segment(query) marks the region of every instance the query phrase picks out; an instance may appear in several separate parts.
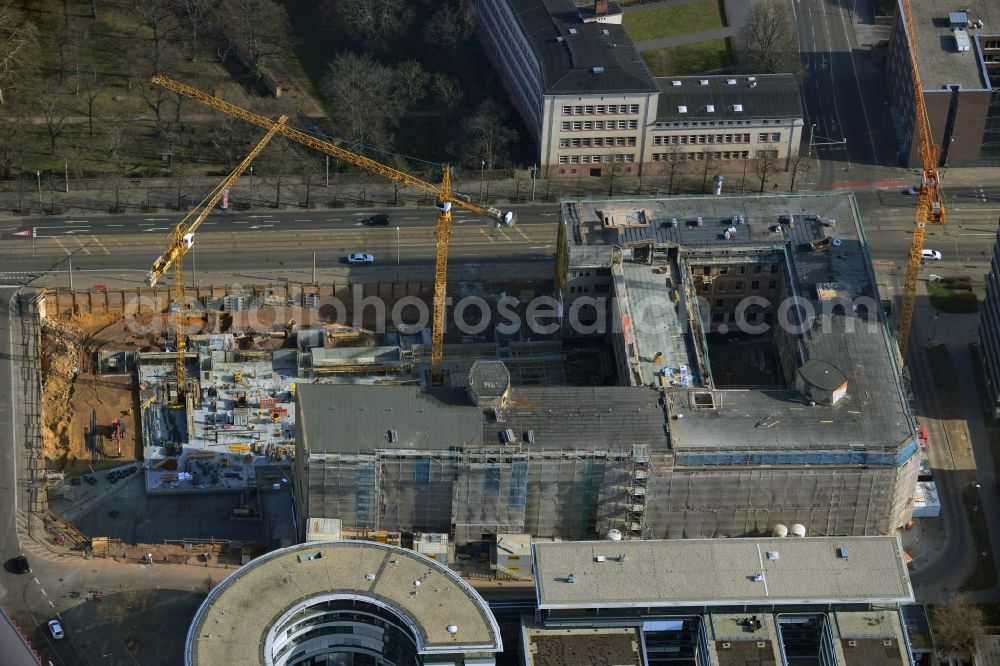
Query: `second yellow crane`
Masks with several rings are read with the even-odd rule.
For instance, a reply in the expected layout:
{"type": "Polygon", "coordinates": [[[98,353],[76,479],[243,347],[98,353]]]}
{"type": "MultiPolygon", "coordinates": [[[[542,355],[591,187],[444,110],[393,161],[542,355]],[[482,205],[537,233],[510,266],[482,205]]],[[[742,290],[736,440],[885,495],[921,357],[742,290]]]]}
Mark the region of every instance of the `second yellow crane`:
{"type": "Polygon", "coordinates": [[[154,263],[146,278],[148,284],[153,287],[169,269],[173,266],[173,296],[171,309],[175,325],[176,366],[177,396],[180,404],[186,391],[186,372],[185,363],[187,343],[184,333],[184,306],[183,257],[192,246],[195,232],[213,210],[225,193],[237,180],[288,119],[283,114],[272,126],[261,140],[251,151],[217,187],[176,225],[172,232],[170,244],[167,249],[154,263]]]}

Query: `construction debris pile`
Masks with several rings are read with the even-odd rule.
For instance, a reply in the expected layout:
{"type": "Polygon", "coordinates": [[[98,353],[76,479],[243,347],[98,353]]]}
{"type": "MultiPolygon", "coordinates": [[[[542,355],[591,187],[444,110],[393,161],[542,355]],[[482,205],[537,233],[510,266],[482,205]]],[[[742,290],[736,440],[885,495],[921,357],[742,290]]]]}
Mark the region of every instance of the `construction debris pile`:
{"type": "Polygon", "coordinates": [[[42,335],[41,354],[43,389],[43,423],[42,434],[44,455],[51,465],[62,466],[69,452],[73,435],[71,428],[72,404],[74,385],[79,369],[82,333],[74,323],[45,318],[41,320],[42,335]]]}

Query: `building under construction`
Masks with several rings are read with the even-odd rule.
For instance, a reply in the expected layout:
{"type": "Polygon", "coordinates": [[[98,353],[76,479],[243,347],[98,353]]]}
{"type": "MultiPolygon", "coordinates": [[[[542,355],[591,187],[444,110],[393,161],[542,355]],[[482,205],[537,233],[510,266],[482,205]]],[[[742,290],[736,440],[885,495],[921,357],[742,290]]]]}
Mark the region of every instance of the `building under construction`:
{"type": "Polygon", "coordinates": [[[345,528],[450,533],[458,545],[481,540],[487,535],[519,532],[575,540],[616,529],[627,538],[671,538],[749,535],[775,530],[835,535],[887,534],[909,521],[917,476],[917,434],[901,382],[895,343],[886,326],[854,197],[839,194],[768,197],[585,201],[563,203],[556,281],[565,338],[593,337],[606,341],[618,386],[524,386],[497,360],[474,362],[457,387],[315,385],[301,387],[296,405],[297,515],[303,535],[307,519],[340,518],[345,528]]]}

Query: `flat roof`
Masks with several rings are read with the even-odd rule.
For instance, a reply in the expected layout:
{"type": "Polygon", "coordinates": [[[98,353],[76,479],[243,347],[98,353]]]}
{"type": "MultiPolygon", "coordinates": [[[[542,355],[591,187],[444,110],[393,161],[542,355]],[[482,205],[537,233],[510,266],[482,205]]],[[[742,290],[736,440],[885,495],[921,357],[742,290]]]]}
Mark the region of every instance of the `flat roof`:
{"type": "Polygon", "coordinates": [[[465,391],[453,389],[428,389],[415,386],[397,386],[338,384],[306,384],[297,389],[297,407],[300,421],[298,433],[310,454],[335,453],[353,453],[378,449],[446,449],[450,447],[477,446],[482,443],[482,417],[480,411],[469,403],[465,391]],[[389,431],[395,432],[395,442],[389,440],[389,431]]]}
{"type": "Polygon", "coordinates": [[[542,609],[700,606],[707,605],[870,603],[900,603],[914,601],[900,540],[895,536],[860,537],[752,538],[533,543],[537,604],[542,609]],[[846,549],[848,557],[838,557],[838,549],[846,549]],[[779,558],[770,560],[768,552],[776,552],[779,558]]]}
{"type": "Polygon", "coordinates": [[[765,118],[774,119],[803,117],[800,86],[792,74],[766,74],[753,76],[739,75],[715,75],[659,77],[655,80],[662,91],[659,97],[656,121],[686,121],[693,120],[726,121],[765,118]]]}
{"type": "Polygon", "coordinates": [[[576,666],[587,665],[640,666],[644,663],[641,656],[640,645],[641,641],[636,628],[544,628],[524,625],[523,630],[525,666],[576,666]]]}
{"type": "MultiPolygon", "coordinates": [[[[984,30],[969,29],[970,35],[1000,35],[1000,4],[993,0],[969,0],[959,3],[948,0],[922,0],[910,3],[914,29],[916,33],[916,49],[922,84],[926,92],[950,92],[943,88],[947,85],[959,85],[964,88],[980,90],[990,88],[984,76],[977,47],[963,52],[957,52],[955,45],[955,36],[949,22],[950,14],[960,9],[967,12],[968,21],[983,20],[984,30]]],[[[902,0],[897,0],[897,11],[902,12],[902,0]]]]}
{"type": "Polygon", "coordinates": [[[415,386],[312,384],[298,388],[299,434],[309,454],[357,453],[378,450],[433,450],[487,446],[504,447],[503,432],[511,429],[516,444],[529,448],[558,449],[593,448],[596,442],[615,448],[642,445],[660,449],[667,448],[666,417],[657,392],[645,387],[556,387],[514,386],[498,422],[492,412],[472,405],[467,391],[456,389],[428,389],[415,386]],[[395,442],[388,439],[389,431],[394,431],[395,442]]]}
{"type": "MultiPolygon", "coordinates": [[[[862,223],[853,195],[842,193],[804,193],[800,194],[580,200],[564,203],[564,220],[573,228],[566,236],[573,249],[635,248],[652,245],[669,257],[666,265],[688,283],[693,279],[683,266],[750,263],[760,259],[780,264],[789,295],[807,301],[818,316],[814,325],[796,335],[794,351],[798,368],[812,360],[827,363],[847,377],[847,395],[832,406],[811,406],[801,393],[785,388],[715,388],[709,367],[700,373],[693,356],[695,342],[686,330],[674,330],[677,310],[665,281],[648,263],[623,261],[624,292],[632,304],[645,304],[645,317],[632,317],[642,385],[657,385],[663,368],[687,364],[691,380],[686,388],[679,380],[667,388],[670,416],[684,415],[669,422],[673,450],[750,449],[896,450],[913,445],[916,435],[902,387],[895,342],[885,322],[862,223]],[[866,298],[869,308],[833,307],[833,301],[821,301],[819,293],[831,284],[851,299],[866,298]],[[692,390],[712,390],[714,409],[693,409],[692,390]],[[613,216],[646,220],[645,224],[617,227],[606,226],[604,220],[613,216]],[[832,243],[828,251],[813,251],[810,242],[827,238],[832,243]],[[665,354],[664,364],[651,362],[657,351],[665,354]],[[723,239],[729,228],[737,230],[733,239],[723,239]],[[745,225],[732,222],[736,215],[744,217],[745,225]],[[788,224],[787,215],[795,215],[795,227],[788,224]]],[[[610,253],[599,256],[610,264],[610,253]]],[[[570,252],[570,268],[577,257],[570,252]]]]}
{"type": "Polygon", "coordinates": [[[332,541],[302,544],[270,552],[241,567],[217,585],[201,605],[189,629],[186,646],[187,663],[206,664],[261,664],[265,640],[273,622],[293,608],[325,595],[353,595],[371,599],[390,608],[417,633],[418,647],[421,652],[502,651],[502,643],[498,626],[487,604],[472,587],[444,566],[411,550],[366,541],[332,541]],[[459,629],[455,634],[446,629],[453,624],[459,629]],[[412,583],[419,578],[422,582],[418,589],[412,583]],[[302,555],[314,556],[301,562],[302,555]],[[373,582],[365,577],[374,573],[373,582]]]}
{"type": "Polygon", "coordinates": [[[572,0],[506,0],[521,27],[540,65],[545,94],[602,93],[650,93],[659,91],[644,61],[622,25],[612,23],[584,22],[583,15],[591,16],[592,12],[582,14],[572,0]]]}

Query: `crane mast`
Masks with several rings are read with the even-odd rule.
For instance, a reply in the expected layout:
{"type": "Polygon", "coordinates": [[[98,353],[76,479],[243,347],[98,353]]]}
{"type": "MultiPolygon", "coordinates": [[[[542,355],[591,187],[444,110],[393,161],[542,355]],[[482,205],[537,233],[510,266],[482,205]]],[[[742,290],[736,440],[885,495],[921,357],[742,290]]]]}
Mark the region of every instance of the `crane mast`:
{"type": "Polygon", "coordinates": [[[921,264],[927,223],[944,224],[946,213],[938,170],[940,151],[932,136],[925,102],[922,92],[922,84],[917,62],[914,28],[909,0],[903,0],[902,9],[908,35],[904,36],[907,41],[915,106],[915,121],[919,134],[920,146],[919,150],[923,169],[921,182],[917,194],[915,221],[904,284],[904,294],[897,336],[902,361],[905,365],[916,295],[916,285],[921,264]]]}
{"type": "Polygon", "coordinates": [[[432,334],[430,380],[432,384],[441,384],[445,380],[442,365],[445,324],[447,264],[452,218],[451,207],[456,206],[491,220],[498,227],[516,224],[516,215],[511,211],[505,212],[497,208],[483,206],[452,192],[450,168],[445,166],[441,184],[435,185],[402,171],[344,149],[337,145],[275,122],[265,117],[219,99],[185,84],[158,75],[151,78],[152,82],[222,112],[270,130],[274,129],[287,138],[408,187],[412,187],[435,197],[437,209],[434,297],[432,313],[432,334]]]}
{"type": "Polygon", "coordinates": [[[287,116],[283,115],[272,126],[261,140],[220,184],[176,225],[172,231],[170,244],[167,249],[154,263],[145,279],[152,287],[173,266],[172,308],[175,327],[176,361],[175,373],[179,400],[184,396],[186,385],[186,375],[185,360],[187,345],[186,337],[183,332],[184,324],[182,305],[185,293],[183,275],[183,257],[192,246],[195,232],[214,209],[226,190],[231,187],[274,136],[287,120],[287,116]]]}

